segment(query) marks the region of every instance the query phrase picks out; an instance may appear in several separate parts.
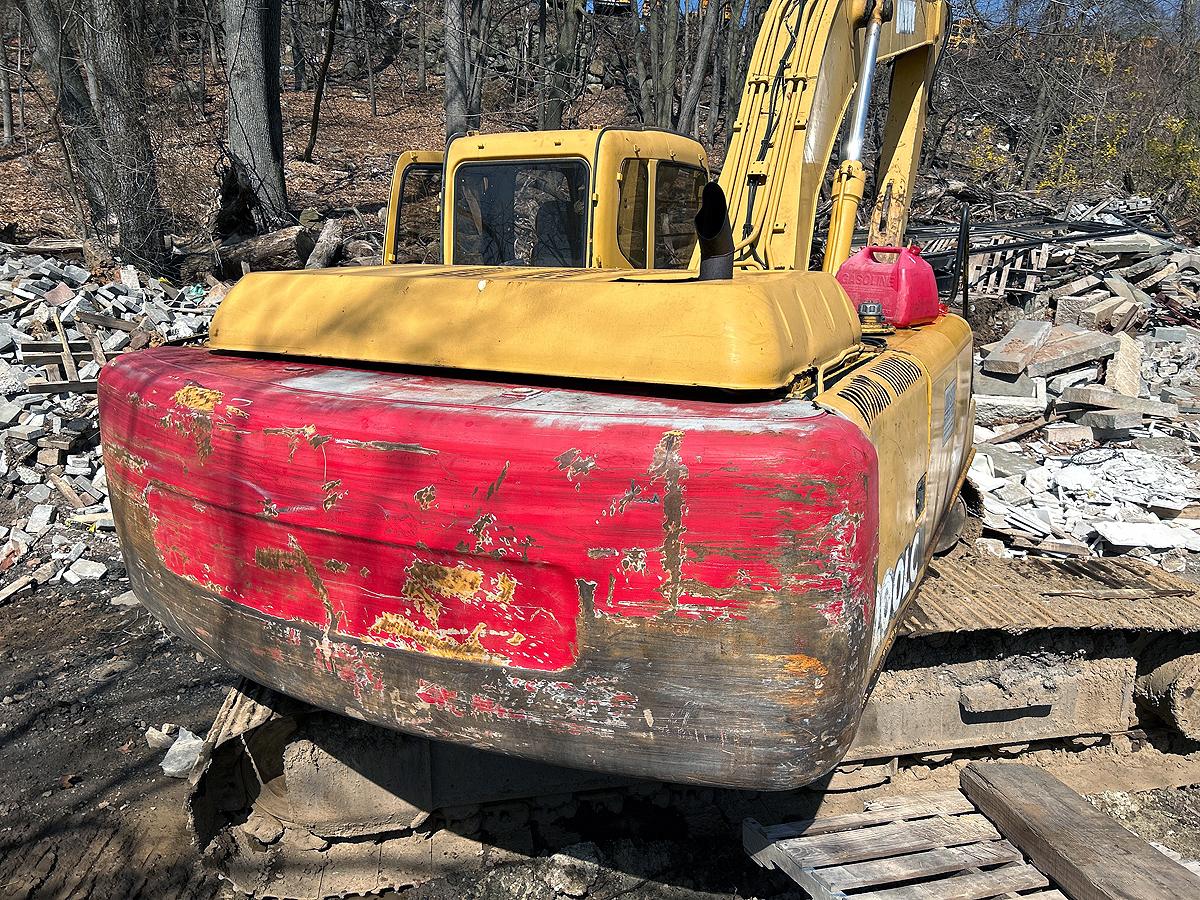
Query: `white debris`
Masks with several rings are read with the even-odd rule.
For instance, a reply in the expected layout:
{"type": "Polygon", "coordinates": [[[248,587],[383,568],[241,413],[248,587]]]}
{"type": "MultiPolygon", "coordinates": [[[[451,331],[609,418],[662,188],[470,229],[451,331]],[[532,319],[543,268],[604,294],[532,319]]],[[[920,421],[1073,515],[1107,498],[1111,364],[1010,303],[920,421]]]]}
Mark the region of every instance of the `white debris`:
{"type": "Polygon", "coordinates": [[[180,727],[176,738],[164,756],[160,764],[164,774],[176,778],[187,778],[197,762],[204,745],[204,740],[187,729],[180,727]]]}

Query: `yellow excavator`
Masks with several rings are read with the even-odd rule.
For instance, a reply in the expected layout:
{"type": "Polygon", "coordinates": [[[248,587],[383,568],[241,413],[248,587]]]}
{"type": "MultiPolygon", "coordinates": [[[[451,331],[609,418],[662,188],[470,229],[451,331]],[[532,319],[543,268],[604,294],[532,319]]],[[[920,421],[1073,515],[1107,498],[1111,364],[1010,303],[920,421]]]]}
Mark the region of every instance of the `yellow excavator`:
{"type": "MultiPolygon", "coordinates": [[[[941,660],[914,651],[901,673],[880,672],[896,636],[952,632],[956,598],[901,623],[939,541],[950,529],[972,449],[972,335],[965,321],[940,305],[931,270],[903,241],[933,71],[948,16],[945,0],[773,0],[764,17],[720,178],[712,183],[704,147],[677,133],[619,128],[456,137],[443,153],[409,152],[396,165],[384,266],[245,276],[221,304],[205,348],[165,347],[123,356],[103,370],[99,387],[104,457],[115,518],[135,595],[170,629],[249,679],[217,716],[191,802],[198,840],[241,888],[256,895],[302,897],[363,893],[417,882],[476,862],[439,849],[439,810],[647,779],[753,790],[792,789],[825,777],[841,763],[1129,727],[1136,664],[1096,652],[1098,670],[1068,647],[1074,667],[1036,698],[989,681],[1004,661],[949,660],[953,678],[920,675],[941,660]],[[876,69],[887,62],[892,75],[866,248],[850,258],[866,180],[862,156],[876,69]],[[1120,699],[1078,686],[1095,674],[1124,679],[1120,699]],[[832,199],[827,234],[816,235],[825,190],[832,199]]],[[[980,632],[1006,628],[981,613],[971,620],[980,632]]]]}

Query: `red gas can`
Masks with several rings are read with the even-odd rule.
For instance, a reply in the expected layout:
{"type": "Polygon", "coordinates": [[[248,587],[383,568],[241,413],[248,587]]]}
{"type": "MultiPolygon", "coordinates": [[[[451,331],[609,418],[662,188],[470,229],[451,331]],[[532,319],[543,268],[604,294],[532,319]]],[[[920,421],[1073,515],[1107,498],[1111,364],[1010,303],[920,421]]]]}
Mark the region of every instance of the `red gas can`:
{"type": "Polygon", "coordinates": [[[885,320],[890,324],[899,328],[930,322],[947,311],[939,299],[935,275],[929,263],[920,257],[920,249],[914,245],[908,248],[890,247],[866,247],[846,261],[840,268],[836,277],[856,306],[866,302],[881,303],[885,320]],[[892,254],[896,256],[893,262],[885,262],[876,258],[880,254],[892,254]]]}

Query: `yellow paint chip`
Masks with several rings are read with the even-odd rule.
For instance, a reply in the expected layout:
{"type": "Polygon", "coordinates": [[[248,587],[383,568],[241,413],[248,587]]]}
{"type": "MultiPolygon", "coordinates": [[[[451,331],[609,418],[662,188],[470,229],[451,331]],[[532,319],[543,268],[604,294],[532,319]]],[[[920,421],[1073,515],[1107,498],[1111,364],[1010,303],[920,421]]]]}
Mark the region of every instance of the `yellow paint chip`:
{"type": "Polygon", "coordinates": [[[222,392],[212,389],[207,389],[195,384],[189,384],[179,390],[173,395],[173,399],[176,404],[197,412],[212,413],[216,405],[223,397],[222,392]]]}

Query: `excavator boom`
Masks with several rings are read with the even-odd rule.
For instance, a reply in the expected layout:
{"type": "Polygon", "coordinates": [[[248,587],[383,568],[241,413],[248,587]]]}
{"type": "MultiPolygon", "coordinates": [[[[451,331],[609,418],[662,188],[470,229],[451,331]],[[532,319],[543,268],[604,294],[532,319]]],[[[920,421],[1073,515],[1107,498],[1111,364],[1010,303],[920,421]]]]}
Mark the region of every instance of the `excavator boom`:
{"type": "MultiPolygon", "coordinates": [[[[828,163],[856,90],[876,63],[892,62],[892,82],[875,194],[882,200],[874,215],[871,243],[895,246],[901,242],[920,151],[928,91],[948,15],[948,5],[940,0],[898,0],[893,11],[881,0],[873,8],[844,0],[775,0],[767,10],[754,50],[720,182],[729,200],[739,267],[777,270],[808,269],[828,163]],[[877,44],[871,43],[872,21],[879,22],[877,44]]],[[[858,201],[844,198],[828,239],[840,249],[826,259],[825,271],[834,271],[849,254],[848,230],[853,231],[858,201]]],[[[862,120],[852,121],[846,143],[852,154],[862,141],[862,120]]]]}

